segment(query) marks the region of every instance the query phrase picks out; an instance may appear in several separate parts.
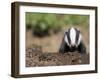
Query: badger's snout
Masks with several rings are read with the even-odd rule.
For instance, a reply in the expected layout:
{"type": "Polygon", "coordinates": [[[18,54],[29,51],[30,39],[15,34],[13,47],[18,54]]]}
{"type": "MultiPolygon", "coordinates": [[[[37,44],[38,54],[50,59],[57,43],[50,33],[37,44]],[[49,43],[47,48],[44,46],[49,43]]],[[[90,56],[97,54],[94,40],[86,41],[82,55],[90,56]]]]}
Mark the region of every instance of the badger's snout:
{"type": "Polygon", "coordinates": [[[77,46],[75,45],[70,45],[69,50],[70,51],[72,52],[76,50],[77,48],[77,46]]]}
{"type": "Polygon", "coordinates": [[[76,47],[78,46],[74,44],[70,44],[69,47],[72,48],[76,47]]]}

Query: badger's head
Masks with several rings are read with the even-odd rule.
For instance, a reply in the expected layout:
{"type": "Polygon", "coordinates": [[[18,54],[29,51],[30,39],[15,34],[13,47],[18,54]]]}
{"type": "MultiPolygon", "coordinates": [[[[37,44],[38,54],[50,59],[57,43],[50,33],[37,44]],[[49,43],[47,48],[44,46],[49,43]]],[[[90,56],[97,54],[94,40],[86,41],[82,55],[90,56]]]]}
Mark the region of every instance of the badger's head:
{"type": "Polygon", "coordinates": [[[82,39],[82,36],[79,30],[75,28],[71,27],[73,28],[68,29],[67,33],[66,31],[65,34],[65,35],[64,39],[67,44],[70,48],[77,47],[79,47],[77,46],[81,43],[82,39]]]}

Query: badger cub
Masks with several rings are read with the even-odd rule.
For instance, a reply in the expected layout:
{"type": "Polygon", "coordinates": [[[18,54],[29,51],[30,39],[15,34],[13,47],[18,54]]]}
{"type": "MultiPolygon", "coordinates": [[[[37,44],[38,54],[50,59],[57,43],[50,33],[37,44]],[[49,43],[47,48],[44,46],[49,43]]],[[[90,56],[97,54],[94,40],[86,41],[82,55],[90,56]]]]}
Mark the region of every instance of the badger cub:
{"type": "Polygon", "coordinates": [[[68,31],[65,32],[61,45],[59,51],[59,53],[63,53],[70,52],[78,51],[80,53],[86,53],[86,48],[84,44],[82,39],[82,35],[80,31],[78,29],[71,27],[73,28],[69,28],[68,31]]]}

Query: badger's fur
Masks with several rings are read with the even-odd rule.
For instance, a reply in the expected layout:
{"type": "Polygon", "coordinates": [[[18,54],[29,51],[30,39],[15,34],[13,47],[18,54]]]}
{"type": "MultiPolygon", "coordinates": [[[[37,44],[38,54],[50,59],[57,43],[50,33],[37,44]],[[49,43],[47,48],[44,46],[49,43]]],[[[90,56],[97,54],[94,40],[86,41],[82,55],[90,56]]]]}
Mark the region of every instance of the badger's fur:
{"type": "Polygon", "coordinates": [[[78,29],[71,27],[73,28],[69,28],[68,31],[65,32],[61,45],[59,51],[59,53],[63,53],[70,52],[78,51],[80,53],[86,53],[86,48],[84,44],[82,39],[82,35],[80,31],[78,29]]]}

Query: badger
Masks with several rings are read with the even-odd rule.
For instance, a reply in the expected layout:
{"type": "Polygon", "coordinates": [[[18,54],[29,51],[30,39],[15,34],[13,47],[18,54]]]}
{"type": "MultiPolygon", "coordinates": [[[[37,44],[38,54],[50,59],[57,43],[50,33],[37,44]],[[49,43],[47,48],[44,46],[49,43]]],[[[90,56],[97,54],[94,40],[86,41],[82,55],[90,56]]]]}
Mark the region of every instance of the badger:
{"type": "Polygon", "coordinates": [[[64,53],[78,51],[80,53],[86,53],[86,48],[84,44],[82,39],[82,35],[80,31],[80,30],[77,29],[73,27],[70,28],[66,31],[62,40],[62,42],[59,49],[59,53],[64,53]]]}

